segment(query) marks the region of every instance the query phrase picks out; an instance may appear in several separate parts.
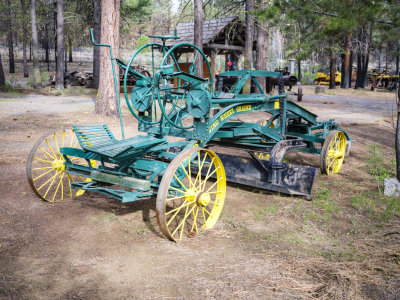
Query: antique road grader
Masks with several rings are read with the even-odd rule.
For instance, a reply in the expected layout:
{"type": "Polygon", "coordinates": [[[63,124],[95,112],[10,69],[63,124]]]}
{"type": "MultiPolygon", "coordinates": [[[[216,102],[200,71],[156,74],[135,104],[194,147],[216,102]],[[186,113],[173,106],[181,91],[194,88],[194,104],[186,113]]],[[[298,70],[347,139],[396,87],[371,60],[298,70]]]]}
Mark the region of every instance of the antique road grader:
{"type": "MultiPolygon", "coordinates": [[[[285,194],[301,196],[311,199],[311,190],[317,172],[316,168],[292,165],[284,162],[287,151],[296,150],[321,155],[321,173],[329,174],[339,172],[345,156],[346,146],[352,139],[332,120],[321,122],[317,121],[317,116],[289,100],[283,92],[283,81],[279,85],[280,94],[273,96],[266,96],[256,77],[281,77],[281,73],[256,70],[244,70],[221,73],[221,76],[237,76],[238,80],[228,93],[213,92],[213,76],[205,54],[193,44],[179,43],[171,47],[166,47],[166,39],[179,39],[175,36],[154,36],[162,42],[146,44],[134,53],[127,64],[118,63],[124,70],[124,93],[128,109],[138,121],[138,129],[146,134],[125,138],[117,85],[117,74],[112,63],[122,139],[117,139],[106,124],[86,125],[74,125],[72,129],[65,129],[47,134],[38,140],[29,154],[27,166],[27,178],[34,192],[45,201],[54,202],[82,194],[86,191],[96,192],[119,199],[123,203],[156,197],[156,210],[157,220],[164,235],[171,240],[178,241],[184,236],[195,236],[201,228],[213,228],[222,210],[226,194],[226,181],[252,186],[285,194]],[[152,63],[151,77],[140,74],[131,68],[137,57],[143,53],[152,63]],[[253,115],[261,112],[270,117],[262,124],[252,121],[244,121],[237,118],[241,114],[253,115]],[[179,61],[183,48],[193,61],[188,72],[181,71],[179,61]],[[240,93],[247,80],[254,80],[260,93],[247,95],[240,93]],[[196,59],[202,60],[210,75],[207,79],[197,76],[196,59]],[[126,83],[129,74],[138,79],[129,96],[126,83]]],[[[113,57],[111,45],[96,44],[91,31],[91,40],[95,46],[108,47],[112,62],[118,58],[113,57]]]]}

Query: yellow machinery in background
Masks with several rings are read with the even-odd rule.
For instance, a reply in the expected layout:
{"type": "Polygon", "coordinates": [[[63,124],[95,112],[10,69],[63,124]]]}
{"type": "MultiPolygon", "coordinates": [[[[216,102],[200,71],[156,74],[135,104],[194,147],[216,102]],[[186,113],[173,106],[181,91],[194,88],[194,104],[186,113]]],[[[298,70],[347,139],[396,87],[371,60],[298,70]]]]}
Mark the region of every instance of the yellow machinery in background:
{"type": "MultiPolygon", "coordinates": [[[[314,80],[314,84],[317,85],[329,85],[330,79],[330,75],[322,72],[318,72],[317,74],[317,78],[314,80]]],[[[335,83],[336,85],[340,85],[341,81],[341,72],[336,72],[335,75],[335,83]]]]}

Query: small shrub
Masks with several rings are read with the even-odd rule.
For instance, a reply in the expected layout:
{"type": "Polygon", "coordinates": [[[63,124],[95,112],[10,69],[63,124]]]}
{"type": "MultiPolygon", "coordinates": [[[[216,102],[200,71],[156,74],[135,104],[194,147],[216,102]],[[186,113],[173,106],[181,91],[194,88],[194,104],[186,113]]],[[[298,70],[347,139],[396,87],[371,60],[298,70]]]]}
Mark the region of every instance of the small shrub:
{"type": "MultiPolygon", "coordinates": [[[[138,49],[143,46],[149,43],[149,37],[145,35],[141,35],[138,40],[137,43],[137,49],[138,49]]],[[[146,52],[150,50],[150,48],[148,47],[143,50],[144,51],[146,52]]]]}

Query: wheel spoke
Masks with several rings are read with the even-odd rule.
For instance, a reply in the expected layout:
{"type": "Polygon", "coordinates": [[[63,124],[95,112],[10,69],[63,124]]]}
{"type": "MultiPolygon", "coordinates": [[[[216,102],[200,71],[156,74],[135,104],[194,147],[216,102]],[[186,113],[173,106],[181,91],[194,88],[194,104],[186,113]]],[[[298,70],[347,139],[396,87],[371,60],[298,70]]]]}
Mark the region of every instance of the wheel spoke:
{"type": "Polygon", "coordinates": [[[52,169],[40,175],[39,176],[32,179],[34,181],[41,178],[42,177],[47,174],[53,171],[54,170],[56,169],[52,168],[50,168],[52,169]]]}
{"type": "Polygon", "coordinates": [[[62,147],[64,147],[65,137],[65,130],[63,130],[62,141],[62,147]]]}
{"type": "Polygon", "coordinates": [[[58,145],[57,137],[56,132],[54,132],[54,136],[56,148],[58,152],[59,154],[60,152],[58,145]]]}
{"type": "Polygon", "coordinates": [[[192,202],[188,202],[184,201],[182,205],[177,208],[171,210],[165,213],[165,215],[167,215],[181,209],[182,208],[186,206],[188,206],[188,205],[193,203],[193,200],[192,202]]]}
{"type": "Polygon", "coordinates": [[[199,168],[198,173],[196,177],[196,179],[194,183],[194,185],[196,185],[198,178],[199,180],[199,188],[201,185],[201,171],[203,167],[206,157],[209,154],[205,153],[205,155],[201,164],[200,163],[200,154],[199,152],[201,151],[198,151],[198,164],[199,168]]]}
{"type": "MultiPolygon", "coordinates": [[[[181,223],[182,223],[180,234],[180,235],[179,239],[181,240],[182,238],[184,227],[186,219],[188,215],[188,207],[187,205],[184,218],[181,223]]],[[[192,211],[194,206],[193,206],[191,210],[192,211]]],[[[189,213],[190,215],[190,212],[189,213]]]]}
{"type": "Polygon", "coordinates": [[[38,168],[32,168],[32,170],[40,170],[51,169],[55,169],[52,167],[40,167],[42,168],[36,167],[38,168]]]}
{"type": "Polygon", "coordinates": [[[176,175],[174,174],[175,179],[176,179],[179,183],[185,190],[186,192],[187,190],[187,188],[186,187],[176,175]]]}
{"type": "Polygon", "coordinates": [[[187,216],[191,213],[195,206],[194,206],[189,210],[191,211],[187,212],[188,208],[189,207],[187,207],[184,218],[183,219],[180,223],[175,229],[171,235],[172,236],[174,235],[179,228],[180,227],[182,226],[182,231],[184,227],[184,223],[186,220],[187,216]]]}
{"type": "Polygon", "coordinates": [[[57,176],[58,172],[56,172],[56,174],[51,177],[44,183],[38,188],[37,187],[37,191],[39,191],[41,189],[54,178],[57,176]]]}
{"type": "Polygon", "coordinates": [[[196,222],[198,213],[199,209],[199,208],[198,205],[195,212],[193,212],[193,218],[194,218],[191,230],[189,231],[192,232],[193,230],[194,228],[197,234],[198,233],[197,220],[196,222]]]}
{"type": "Polygon", "coordinates": [[[35,160],[36,160],[47,163],[52,164],[52,162],[47,160],[40,159],[36,157],[32,158],[35,160]]]}
{"type": "Polygon", "coordinates": [[[61,173],[60,180],[54,193],[54,195],[52,201],[53,203],[55,200],[55,198],[57,194],[59,188],[62,182],[64,176],[64,172],[62,175],[61,173]]]}
{"type": "Polygon", "coordinates": [[[172,186],[169,186],[169,188],[174,190],[183,194],[185,194],[185,192],[172,186]]]}
{"type": "Polygon", "coordinates": [[[57,156],[53,150],[53,149],[47,139],[47,137],[45,140],[50,149],[54,156],[54,157],[58,157],[57,156]]]}
{"type": "Polygon", "coordinates": [[[58,175],[62,172],[60,171],[58,171],[54,177],[53,178],[53,179],[50,184],[47,190],[46,191],[46,192],[43,197],[44,198],[46,198],[47,195],[57,176],[58,175]]]}
{"type": "Polygon", "coordinates": [[[40,150],[50,157],[54,159],[57,159],[57,157],[54,157],[54,156],[50,154],[46,151],[40,147],[37,148],[40,150]]]}
{"type": "Polygon", "coordinates": [[[180,197],[166,198],[166,202],[169,201],[180,199],[185,197],[183,196],[178,196],[180,197]]]}
{"type": "MultiPolygon", "coordinates": [[[[192,185],[193,187],[193,184],[191,178],[187,172],[185,168],[182,163],[180,165],[182,168],[186,176],[188,177],[189,181],[189,189],[192,185]]],[[[189,160],[190,162],[190,158],[189,156],[189,160]]]]}
{"type": "MultiPolygon", "coordinates": [[[[175,212],[173,216],[171,218],[167,223],[167,226],[169,226],[172,221],[177,215],[179,212],[181,208],[185,207],[183,206],[181,207],[180,208],[180,209],[175,212]]],[[[185,199],[184,204],[186,201],[185,199]]],[[[166,212],[165,214],[167,214],[166,212]]]]}
{"type": "Polygon", "coordinates": [[[72,191],[71,182],[74,182],[74,180],[70,174],[67,174],[68,180],[69,185],[70,197],[73,198],[72,191]]]}
{"type": "Polygon", "coordinates": [[[206,192],[209,192],[222,178],[223,177],[219,178],[211,187],[210,186],[206,192]]]}
{"type": "Polygon", "coordinates": [[[207,176],[209,177],[206,177],[204,181],[203,188],[204,190],[207,180],[219,169],[221,168],[219,167],[215,169],[212,173],[207,176]]]}

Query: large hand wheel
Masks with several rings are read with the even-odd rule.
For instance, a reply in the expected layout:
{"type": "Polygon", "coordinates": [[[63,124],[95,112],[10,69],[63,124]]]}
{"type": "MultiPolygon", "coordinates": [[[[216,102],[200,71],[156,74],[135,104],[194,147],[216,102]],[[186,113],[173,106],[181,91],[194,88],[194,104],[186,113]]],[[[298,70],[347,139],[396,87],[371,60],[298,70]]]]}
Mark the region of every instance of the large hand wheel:
{"type": "Polygon", "coordinates": [[[328,175],[339,172],[345,157],[346,149],[346,138],[344,133],[340,131],[332,130],[327,136],[323,145],[321,153],[321,160],[320,164],[321,172],[328,175]]]}
{"type": "MultiPolygon", "coordinates": [[[[181,43],[174,46],[165,54],[160,66],[160,70],[155,77],[155,87],[157,91],[157,97],[161,112],[167,121],[173,126],[180,129],[188,129],[194,126],[185,126],[181,123],[179,123],[179,118],[172,118],[175,116],[183,109],[189,109],[189,112],[195,117],[201,118],[192,112],[196,112],[205,115],[209,110],[211,98],[211,92],[213,84],[213,76],[210,65],[205,54],[195,45],[188,43],[181,43]],[[168,57],[173,56],[174,58],[174,51],[180,53],[179,48],[185,48],[186,53],[191,47],[193,50],[193,60],[187,73],[193,76],[196,76],[197,70],[195,61],[200,60],[202,64],[205,60],[209,74],[208,79],[208,89],[196,89],[195,91],[190,89],[192,82],[181,78],[178,79],[178,86],[171,89],[170,87],[160,86],[160,80],[162,80],[169,75],[169,71],[165,76],[161,70],[169,69],[168,57]],[[200,112],[198,107],[207,107],[207,111],[200,112]],[[206,103],[193,103],[198,101],[206,103]],[[196,98],[196,100],[191,99],[196,98]]],[[[179,72],[179,61],[175,63],[175,71],[179,72]]]]}
{"type": "MultiPolygon", "coordinates": [[[[63,129],[54,132],[50,132],[42,136],[34,145],[28,157],[27,166],[26,170],[28,181],[31,187],[36,194],[43,199],[50,202],[54,202],[74,197],[73,192],[70,184],[76,180],[90,180],[66,173],[65,168],[64,159],[60,152],[60,147],[75,147],[79,146],[75,133],[72,129],[63,129]]],[[[70,158],[75,163],[84,163],[85,161],[79,158],[70,158]]],[[[84,192],[79,190],[76,194],[80,196],[84,192]]],[[[91,161],[92,167],[96,161],[91,161]]]]}
{"type": "Polygon", "coordinates": [[[197,234],[200,228],[204,228],[208,229],[214,226],[222,210],[226,192],[226,181],[224,168],[221,161],[215,153],[209,150],[196,148],[191,148],[182,152],[173,160],[164,173],[157,196],[156,210],[158,223],[164,235],[169,239],[173,241],[180,241],[184,235],[193,236],[197,234]]]}
{"type": "MultiPolygon", "coordinates": [[[[155,99],[156,87],[155,88],[154,78],[155,74],[158,70],[160,62],[163,59],[166,49],[163,45],[155,43],[149,43],[139,48],[132,56],[127,65],[123,81],[124,93],[127,105],[129,109],[136,119],[145,124],[158,124],[161,119],[161,115],[157,116],[157,107],[155,99]],[[135,71],[131,67],[135,62],[138,66],[143,60],[148,60],[147,52],[151,52],[151,59],[152,69],[146,73],[150,76],[147,76],[135,71]],[[127,91],[127,82],[128,74],[133,75],[137,80],[136,84],[132,91],[130,98],[127,91]],[[143,113],[147,111],[150,112],[145,116],[143,113]]],[[[171,53],[170,57],[175,64],[175,68],[178,66],[175,58],[171,53]]]]}

